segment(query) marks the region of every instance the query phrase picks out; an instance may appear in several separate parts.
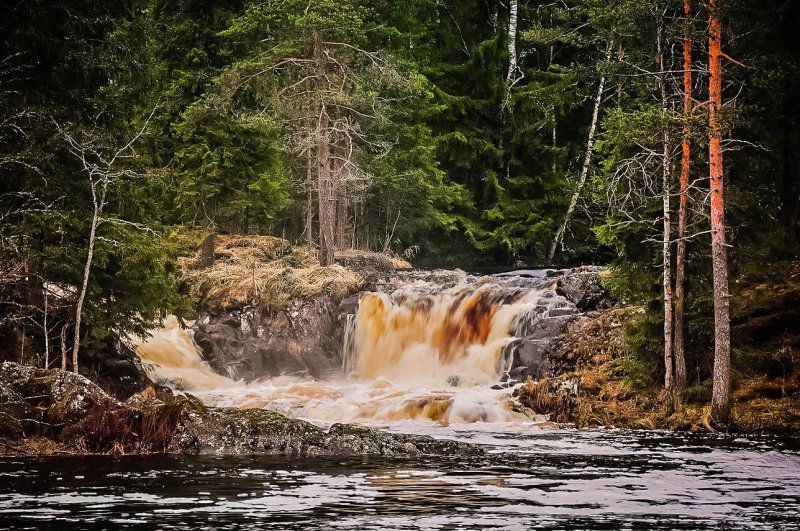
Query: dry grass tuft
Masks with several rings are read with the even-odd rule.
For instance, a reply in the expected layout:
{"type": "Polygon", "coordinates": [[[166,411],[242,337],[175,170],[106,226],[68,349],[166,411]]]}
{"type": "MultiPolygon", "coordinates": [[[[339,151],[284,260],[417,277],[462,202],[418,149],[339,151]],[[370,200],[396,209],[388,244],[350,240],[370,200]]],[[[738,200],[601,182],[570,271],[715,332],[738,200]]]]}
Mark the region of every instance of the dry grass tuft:
{"type": "Polygon", "coordinates": [[[38,436],[31,436],[33,437],[10,439],[0,438],[0,456],[17,456],[21,455],[30,456],[73,455],[76,455],[75,451],[64,444],[46,437],[38,436]]]}
{"type": "Polygon", "coordinates": [[[362,271],[368,269],[389,270],[412,267],[407,261],[377,253],[349,250],[337,254],[337,260],[343,263],[323,267],[318,265],[316,249],[306,247],[293,247],[283,239],[267,236],[215,236],[212,245],[213,261],[206,256],[209,252],[206,242],[193,256],[183,258],[180,263],[185,281],[189,284],[192,294],[210,305],[229,308],[250,304],[270,308],[282,308],[296,298],[309,298],[324,294],[343,299],[363,284],[362,271]]]}
{"type": "Polygon", "coordinates": [[[413,268],[412,264],[409,261],[399,257],[391,256],[389,259],[393,267],[397,270],[409,270],[413,268]]]}
{"type": "Polygon", "coordinates": [[[154,399],[145,399],[142,409],[124,407],[112,409],[98,408],[79,422],[65,429],[59,437],[83,453],[122,455],[129,454],[163,453],[167,451],[181,417],[187,407],[188,402],[181,400],[173,401],[166,404],[154,399]]]}
{"type": "MultiPolygon", "coordinates": [[[[620,321],[624,318],[623,309],[599,313],[567,337],[563,346],[577,361],[575,369],[559,376],[535,382],[530,380],[515,393],[519,401],[537,413],[549,415],[553,422],[574,424],[578,427],[601,426],[641,429],[666,429],[696,431],[716,431],[710,422],[710,408],[707,404],[701,405],[678,403],[671,407],[669,398],[660,386],[633,391],[624,378],[624,364],[625,348],[620,321]]],[[[797,435],[800,431],[800,373],[789,377],[769,378],[762,376],[744,378],[738,382],[733,394],[732,418],[728,430],[750,433],[762,432],[797,435]]]]}

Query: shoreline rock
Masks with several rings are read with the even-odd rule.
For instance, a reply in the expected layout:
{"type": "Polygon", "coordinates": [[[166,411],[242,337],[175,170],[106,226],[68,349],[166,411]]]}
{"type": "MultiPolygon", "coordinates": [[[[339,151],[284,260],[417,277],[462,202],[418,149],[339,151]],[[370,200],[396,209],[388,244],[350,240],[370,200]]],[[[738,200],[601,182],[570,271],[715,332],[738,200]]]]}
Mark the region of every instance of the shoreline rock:
{"type": "Polygon", "coordinates": [[[483,451],[477,446],[425,436],[395,434],[355,425],[335,424],[327,431],[311,423],[286,417],[276,412],[260,409],[210,408],[189,395],[176,395],[167,389],[151,387],[123,402],[112,397],[85,377],[58,370],[46,370],[4,361],[0,366],[0,439],[0,452],[9,455],[32,455],[26,449],[26,440],[46,453],[103,454],[166,454],[330,456],[375,455],[397,457],[427,455],[481,455],[483,451]]]}

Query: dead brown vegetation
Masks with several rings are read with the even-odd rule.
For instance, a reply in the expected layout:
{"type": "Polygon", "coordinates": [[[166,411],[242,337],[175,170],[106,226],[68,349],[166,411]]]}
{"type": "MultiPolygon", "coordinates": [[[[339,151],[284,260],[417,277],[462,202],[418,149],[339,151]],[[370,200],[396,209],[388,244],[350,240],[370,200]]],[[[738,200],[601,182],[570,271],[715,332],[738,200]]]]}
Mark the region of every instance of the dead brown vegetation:
{"type": "MultiPolygon", "coordinates": [[[[710,418],[710,406],[687,403],[678,403],[671,407],[664,391],[659,387],[633,391],[624,379],[623,361],[626,355],[622,328],[619,324],[627,309],[617,309],[595,315],[562,340],[561,348],[572,353],[577,361],[575,369],[558,376],[537,381],[530,380],[515,392],[517,400],[538,414],[547,414],[553,422],[574,424],[578,427],[604,426],[637,429],[665,429],[695,431],[714,431],[710,418]]],[[[742,376],[735,386],[729,430],[747,433],[768,433],[797,435],[800,431],[800,378],[795,370],[794,375],[776,378],[761,376],[742,376]]]]}
{"type": "Polygon", "coordinates": [[[184,280],[188,283],[192,294],[207,304],[223,308],[229,308],[250,304],[270,308],[280,308],[297,298],[309,298],[324,294],[339,298],[344,297],[356,290],[364,281],[363,272],[372,264],[386,264],[393,269],[410,268],[409,262],[378,253],[348,250],[337,255],[345,265],[337,263],[326,266],[319,266],[316,250],[309,247],[293,247],[284,239],[268,236],[217,236],[213,238],[212,252],[205,243],[192,256],[183,258],[180,262],[184,280]],[[359,264],[358,269],[347,264],[359,264]]]}

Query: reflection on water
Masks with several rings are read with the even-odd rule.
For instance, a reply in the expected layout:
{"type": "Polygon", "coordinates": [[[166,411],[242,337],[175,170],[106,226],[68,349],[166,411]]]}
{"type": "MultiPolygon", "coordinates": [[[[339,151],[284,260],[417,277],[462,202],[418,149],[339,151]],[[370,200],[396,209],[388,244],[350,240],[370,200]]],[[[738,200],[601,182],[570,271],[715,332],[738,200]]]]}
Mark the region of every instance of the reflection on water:
{"type": "MultiPolygon", "coordinates": [[[[409,460],[234,457],[163,457],[8,459],[0,461],[0,528],[16,529],[49,527],[65,529],[145,528],[184,529],[211,527],[222,529],[300,528],[387,529],[410,528],[605,528],[797,528],[800,524],[800,452],[777,441],[715,438],[615,431],[531,430],[526,433],[482,430],[442,428],[441,435],[481,443],[489,449],[489,456],[475,460],[431,458],[409,460]]],[[[414,432],[413,424],[401,428],[414,432]]]]}

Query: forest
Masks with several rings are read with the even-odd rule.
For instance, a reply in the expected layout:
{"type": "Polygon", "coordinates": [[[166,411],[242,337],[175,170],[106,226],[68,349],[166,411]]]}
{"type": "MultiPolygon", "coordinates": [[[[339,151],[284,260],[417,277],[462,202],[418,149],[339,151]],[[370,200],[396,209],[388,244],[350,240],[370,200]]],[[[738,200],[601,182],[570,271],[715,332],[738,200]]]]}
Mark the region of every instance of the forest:
{"type": "Polygon", "coordinates": [[[610,265],[604,284],[621,301],[644,309],[624,324],[634,358],[629,373],[680,391],[714,376],[714,416],[725,421],[729,406],[730,322],[743,286],[768,283],[789,272],[800,248],[800,51],[793,33],[800,25],[800,5],[787,0],[631,1],[409,0],[401,2],[362,0],[34,0],[9,4],[0,23],[0,293],[0,348],[11,359],[29,348],[42,366],[76,367],[84,352],[100,352],[123,333],[144,333],[169,314],[188,315],[194,303],[181,278],[178,259],[192,251],[205,235],[272,235],[312,249],[323,267],[334,263],[336,253],[357,248],[409,260],[416,266],[483,270],[588,264],[610,265]]]}

